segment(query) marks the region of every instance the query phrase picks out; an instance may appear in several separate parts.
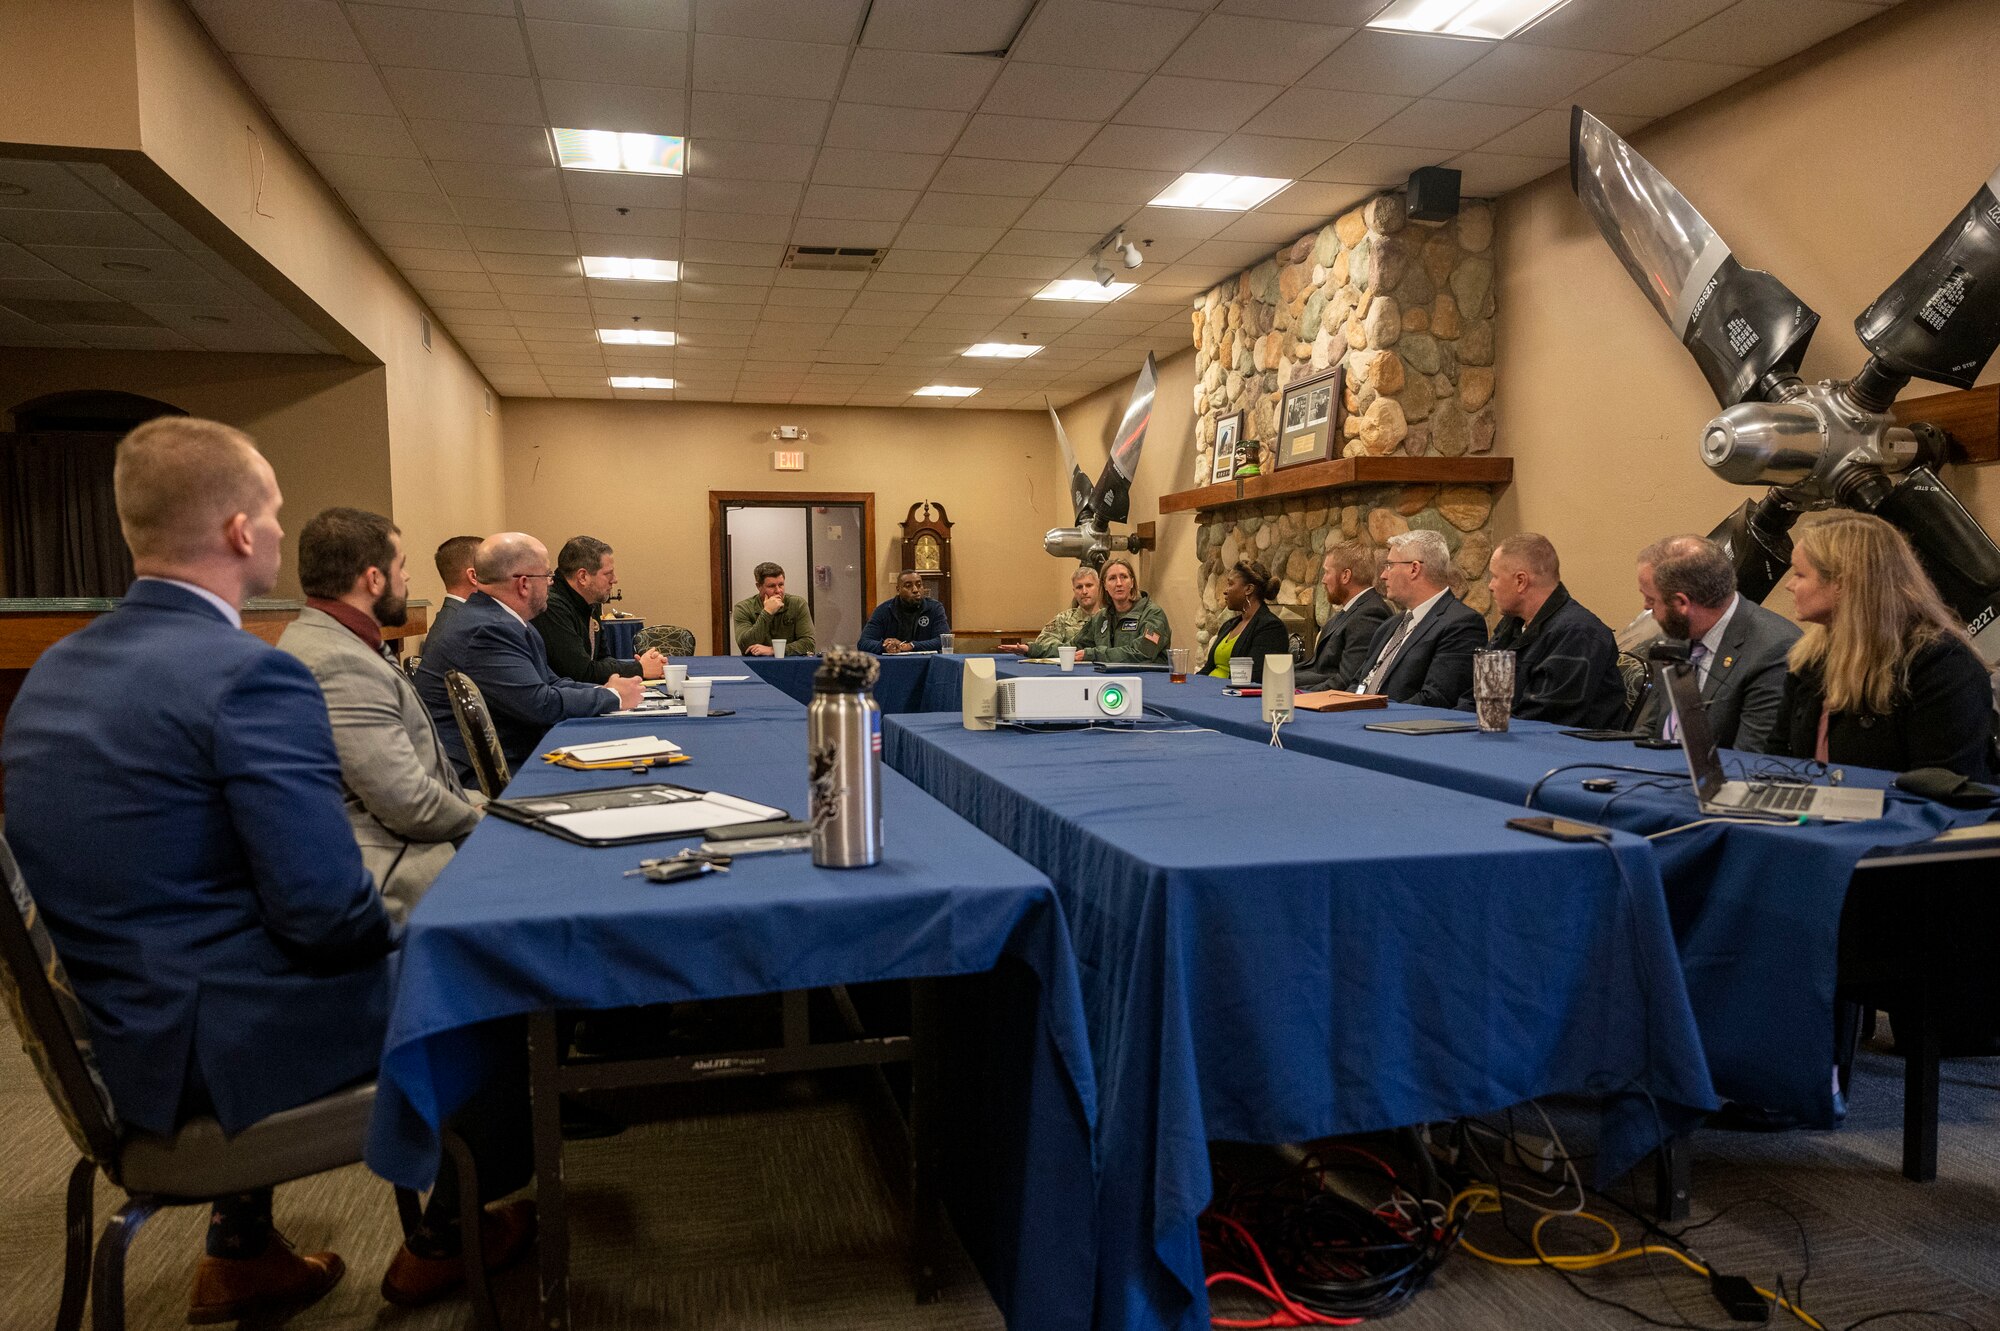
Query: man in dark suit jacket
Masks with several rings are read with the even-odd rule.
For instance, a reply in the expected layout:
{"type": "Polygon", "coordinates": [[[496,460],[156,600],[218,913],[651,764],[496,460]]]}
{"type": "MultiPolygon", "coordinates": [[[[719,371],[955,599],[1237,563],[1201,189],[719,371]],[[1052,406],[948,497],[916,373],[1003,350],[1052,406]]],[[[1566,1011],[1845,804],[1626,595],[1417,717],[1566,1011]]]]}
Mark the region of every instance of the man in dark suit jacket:
{"type": "Polygon", "coordinates": [[[638,677],[614,676],[601,686],[562,679],[551,670],[542,638],[528,623],[546,607],[554,574],[544,544],[523,533],[508,532],[487,538],[476,553],[475,576],[480,588],[444,631],[428,641],[415,682],[439,735],[462,780],[475,778],[451,705],[444,675],[452,669],[466,674],[481,689],[510,769],[526,760],[550,728],[566,718],[599,715],[639,704],[644,686],[638,677]]]}
{"type": "Polygon", "coordinates": [[[658,679],[664,675],[665,658],[656,650],[646,650],[633,660],[612,657],[600,623],[602,607],[616,587],[615,553],[609,545],[590,536],[578,536],[565,543],[556,562],[556,577],[544,608],[531,622],[542,637],[551,669],[562,678],[599,685],[618,675],[658,679]]]}
{"type": "MultiPolygon", "coordinates": [[[[88,1020],[95,1055],[119,1118],[140,1132],[166,1136],[191,1119],[211,1114],[228,1133],[375,1075],[387,1022],[397,936],[364,866],[343,807],[339,762],[321,692],[304,664],[240,629],[239,604],[274,587],[280,562],[279,492],[272,469],[245,435],[214,422],[167,416],[139,428],[118,446],[115,500],[138,577],[117,609],[47,649],[27,676],[4,731],[6,834],[88,1020]],[[145,688],[130,687],[135,662],[146,671],[145,688]]],[[[321,1298],[345,1271],[334,1253],[299,1254],[272,1236],[269,1189],[218,1202],[192,1295],[189,1321],[224,1321],[321,1298]]]]}
{"type": "Polygon", "coordinates": [[[1369,646],[1378,627],[1395,613],[1375,586],[1379,573],[1379,560],[1372,547],[1350,540],[1328,550],[1323,561],[1322,581],[1331,609],[1326,623],[1321,628],[1313,657],[1297,673],[1296,686],[1301,691],[1345,688],[1370,665],[1369,646]]]}
{"type": "Polygon", "coordinates": [[[426,639],[440,634],[449,620],[456,615],[476,589],[472,579],[472,562],[482,538],[462,535],[448,538],[438,546],[434,554],[434,564],[445,592],[428,624],[426,639]]]}
{"type": "MultiPolygon", "coordinates": [[[[1623,725],[1628,707],[1623,679],[1617,668],[1618,647],[1610,629],[1571,596],[1561,582],[1558,555],[1548,539],[1536,533],[1520,533],[1502,540],[1491,555],[1488,588],[1502,615],[1488,646],[1516,652],[1512,716],[1580,727],[1612,730],[1623,725]]],[[[1463,711],[1475,709],[1470,687],[1458,703],[1463,711]]]]}
{"type": "MultiPolygon", "coordinates": [[[[1690,658],[1698,673],[1709,724],[1719,746],[1755,753],[1771,752],[1785,686],[1788,652],[1802,634],[1797,624],[1737,594],[1732,561],[1713,542],[1696,535],[1680,535],[1654,542],[1638,555],[1637,582],[1646,607],[1667,637],[1690,643],[1690,658]]],[[[1657,737],[1665,733],[1670,713],[1661,689],[1648,695],[1638,726],[1657,737]]]]}
{"type": "Polygon", "coordinates": [[[1419,528],[1391,538],[1382,578],[1387,599],[1401,611],[1378,628],[1369,645],[1366,670],[1348,686],[1355,691],[1385,694],[1394,701],[1434,707],[1454,707],[1471,686],[1472,654],[1487,644],[1485,619],[1449,592],[1450,551],[1441,534],[1419,528]]]}

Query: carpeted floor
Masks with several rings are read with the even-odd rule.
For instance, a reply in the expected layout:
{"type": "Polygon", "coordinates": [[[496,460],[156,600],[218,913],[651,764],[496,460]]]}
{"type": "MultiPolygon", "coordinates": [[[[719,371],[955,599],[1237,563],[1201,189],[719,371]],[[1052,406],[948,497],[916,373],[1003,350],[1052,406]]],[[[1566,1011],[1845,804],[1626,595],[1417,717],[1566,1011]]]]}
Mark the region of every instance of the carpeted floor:
{"type": "MultiPolygon", "coordinates": [[[[1001,1321],[968,1263],[957,1261],[942,1304],[915,1307],[905,1271],[899,1214],[873,1154],[862,1107],[809,1082],[799,1081],[730,1093],[607,1141],[571,1143],[568,1155],[576,1216],[574,1302],[578,1331],[804,1331],[808,1328],[997,1328],[1001,1321]]],[[[1900,1178],[1900,1062],[1880,1052],[1864,1052],[1857,1069],[1852,1117],[1841,1132],[1766,1136],[1702,1135],[1695,1168],[1696,1221],[1734,1206],[1689,1239],[1712,1263],[1769,1287],[1779,1275],[1794,1289],[1804,1269],[1798,1232],[1777,1201],[1804,1225],[1812,1253],[1803,1306],[1832,1329],[1890,1309],[1917,1307],[1952,1313],[1980,1331],[2000,1331],[2000,1059],[1947,1064],[1940,1180],[1923,1187],[1900,1178]]],[[[11,1031],[0,1020],[0,1327],[20,1331],[51,1326],[60,1285],[63,1184],[74,1155],[11,1031]]],[[[302,1248],[335,1247],[351,1269],[336,1292],[293,1324],[303,1331],[365,1328],[430,1331],[470,1325],[462,1302],[407,1315],[381,1304],[374,1287],[398,1240],[390,1190],[358,1167],[279,1190],[279,1224],[302,1248]]],[[[1394,1319],[1399,1331],[1533,1331],[1639,1326],[1630,1314],[1590,1303],[1551,1271],[1500,1269],[1455,1253],[1430,1289],[1394,1319]]],[[[188,1210],[159,1215],[139,1238],[127,1280],[131,1325],[138,1330],[181,1326],[204,1215],[188,1210]]],[[[1663,1320],[1719,1329],[1728,1325],[1701,1282],[1674,1263],[1633,1261],[1578,1282],[1663,1320]]],[[[534,1324],[532,1271],[524,1268],[502,1278],[502,1318],[516,1331],[534,1324]]],[[[1550,1243],[1583,1251],[1602,1238],[1581,1225],[1550,1234],[1550,1243]]],[[[1913,1317],[1870,1322],[1872,1328],[1949,1328],[1951,1320],[1913,1317]]],[[[99,1220],[118,1203],[114,1190],[99,1184],[99,1220]]],[[[1506,1237],[1490,1227],[1473,1231],[1498,1248],[1506,1237]]]]}

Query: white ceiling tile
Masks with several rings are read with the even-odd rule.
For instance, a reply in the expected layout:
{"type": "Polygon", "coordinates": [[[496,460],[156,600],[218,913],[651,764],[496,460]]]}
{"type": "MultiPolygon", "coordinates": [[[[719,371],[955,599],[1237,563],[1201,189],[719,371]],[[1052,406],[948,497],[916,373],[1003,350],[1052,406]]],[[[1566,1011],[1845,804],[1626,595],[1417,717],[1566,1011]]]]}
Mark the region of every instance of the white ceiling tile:
{"type": "Polygon", "coordinates": [[[1272,252],[1268,244],[1261,242],[1237,241],[1216,239],[1208,241],[1196,247],[1189,255],[1186,262],[1198,264],[1217,263],[1230,265],[1240,269],[1250,267],[1268,257],[1272,252]]]}
{"type": "Polygon", "coordinates": [[[455,222],[444,224],[366,221],[364,226],[382,245],[391,246],[451,249],[465,246],[469,241],[468,233],[455,222]]]}
{"type": "Polygon", "coordinates": [[[1027,208],[1028,200],[1018,197],[946,193],[933,191],[922,198],[910,214],[910,221],[951,225],[1009,225],[1027,208]]]}
{"type": "Polygon", "coordinates": [[[671,238],[680,234],[682,214],[679,210],[629,207],[622,211],[616,206],[571,203],[567,212],[577,231],[605,235],[671,238]]]}
{"type": "Polygon", "coordinates": [[[856,104],[844,100],[835,106],[825,139],[828,146],[851,149],[882,150],[939,155],[950,150],[969,118],[962,112],[856,104]]]}
{"type": "Polygon", "coordinates": [[[362,62],[366,57],[334,0],[193,0],[197,15],[224,52],[349,62],[362,62]]]}
{"type": "MultiPolygon", "coordinates": [[[[973,255],[982,254],[991,248],[1004,232],[1004,228],[997,226],[956,226],[926,223],[908,223],[900,231],[896,244],[898,249],[920,251],[963,251],[973,255]]],[[[905,269],[905,271],[927,271],[923,269],[905,269]]]]}
{"type": "Polygon", "coordinates": [[[973,276],[1046,281],[1059,276],[1070,266],[1070,257],[1050,257],[993,253],[979,260],[972,270],[973,276]]]}
{"type": "MultiPolygon", "coordinates": [[[[686,30],[692,27],[692,15],[689,0],[521,0],[521,8],[529,18],[559,18],[576,22],[621,26],[686,30]]],[[[484,0],[507,13],[514,10],[513,0],[484,0]]]]}
{"type": "Polygon", "coordinates": [[[357,188],[422,193],[436,190],[436,185],[426,164],[420,160],[400,158],[385,158],[332,153],[315,153],[312,158],[313,164],[324,177],[339,190],[357,188]]]}
{"type": "Polygon", "coordinates": [[[814,183],[884,188],[921,190],[927,185],[944,159],[936,155],[826,147],[821,150],[813,175],[814,183]]]}
{"type": "Polygon", "coordinates": [[[1363,29],[1356,32],[1319,65],[1299,80],[1304,87],[1421,97],[1492,49],[1495,43],[1432,35],[1363,29]]]}
{"type": "Polygon", "coordinates": [[[1473,147],[1535,115],[1534,109],[1451,102],[1433,98],[1421,99],[1368,132],[1366,141],[1397,146],[1460,150],[1473,147]]]}
{"type": "Polygon", "coordinates": [[[767,308],[809,308],[821,310],[843,310],[854,301],[857,293],[848,290],[804,287],[774,287],[768,297],[767,308]]]}
{"type": "Polygon", "coordinates": [[[862,48],[854,52],[841,92],[841,101],[968,112],[976,108],[1001,70],[1001,62],[977,57],[862,48]]]}
{"type": "Polygon", "coordinates": [[[689,238],[784,243],[790,234],[791,221],[790,217],[758,214],[689,212],[682,233],[689,238]]]}
{"type": "Polygon", "coordinates": [[[318,111],[362,115],[393,115],[397,112],[373,67],[363,64],[246,55],[235,57],[233,62],[264,103],[272,109],[318,111]]]}
{"type": "Polygon", "coordinates": [[[528,75],[527,53],[521,39],[519,23],[512,17],[447,14],[380,5],[349,3],[346,8],[363,44],[379,66],[408,67],[495,74],[528,75]]]}
{"type": "Polygon", "coordinates": [[[545,131],[547,122],[532,78],[432,70],[393,68],[382,71],[396,105],[410,118],[478,122],[536,127],[545,131]]]}
{"type": "Polygon", "coordinates": [[[536,126],[417,119],[409,123],[424,155],[434,160],[522,166],[547,166],[554,161],[547,130],[536,126]]]}
{"type": "Polygon", "coordinates": [[[404,272],[418,270],[484,272],[479,258],[468,246],[456,249],[435,249],[389,246],[383,246],[384,253],[404,272]]]}
{"type": "Polygon", "coordinates": [[[1199,17],[1189,12],[1160,10],[1098,0],[1049,0],[1038,8],[1010,52],[1012,59],[1093,69],[1149,72],[1156,68],[1192,30],[1199,17]]]}
{"type": "Polygon", "coordinates": [[[1039,194],[1062,169],[1058,163],[1009,161],[954,156],[946,160],[931,182],[930,189],[952,193],[1003,195],[1027,199],[1039,194]]]}
{"type": "MultiPolygon", "coordinates": [[[[1568,157],[1571,113],[1565,108],[1544,111],[1479,146],[1482,151],[1521,156],[1568,157]]],[[[1628,136],[1649,122],[1649,118],[1605,113],[1601,118],[1620,135],[1628,136]]]]}
{"type": "Polygon", "coordinates": [[[575,253],[590,255],[605,255],[625,257],[679,260],[683,257],[678,239],[674,237],[635,235],[623,235],[579,230],[575,235],[575,253]]]}
{"type": "MultiPolygon", "coordinates": [[[[1149,202],[1177,179],[1175,172],[1130,170],[1105,166],[1071,165],[1047,189],[1047,200],[1074,200],[1104,204],[1140,205],[1149,202]]],[[[1044,229],[1069,229],[1059,224],[1044,229]]],[[[1031,221],[1026,225],[1039,226],[1044,225],[1031,221]]]]}
{"type": "Polygon", "coordinates": [[[1142,237],[1165,237],[1201,240],[1211,238],[1238,215],[1231,213],[1193,209],[1149,208],[1137,210],[1126,224],[1128,234],[1142,237]]]}
{"type": "Polygon", "coordinates": [[[1479,151],[1458,155],[1443,164],[1462,173],[1460,192],[1462,197],[1495,197],[1557,169],[1567,169],[1567,158],[1524,157],[1479,151]]]}
{"type": "MultiPolygon", "coordinates": [[[[1252,213],[1241,216],[1217,233],[1216,240],[1228,241],[1261,242],[1268,247],[1287,243],[1316,228],[1324,222],[1323,216],[1252,213]]],[[[1363,191],[1365,197],[1366,187],[1350,187],[1363,191]]]]}
{"type": "Polygon", "coordinates": [[[732,142],[700,138],[691,141],[688,148],[691,184],[697,184],[705,178],[745,181],[804,182],[809,177],[815,158],[815,149],[811,146],[783,145],[747,142],[732,142]]]}
{"type": "Polygon", "coordinates": [[[1263,135],[1318,138],[1328,142],[1329,148],[1358,139],[1411,104],[1409,98],[1373,93],[1332,93],[1295,87],[1279,96],[1244,127],[1247,132],[1263,135]]]}
{"type": "Polygon", "coordinates": [[[460,220],[449,199],[439,193],[406,193],[359,190],[350,190],[343,193],[343,198],[359,219],[371,222],[377,221],[455,224],[460,220]]]}
{"type": "MultiPolygon", "coordinates": [[[[581,297],[507,293],[502,294],[502,303],[512,312],[558,312],[587,315],[590,311],[589,301],[581,297]]],[[[593,359],[601,360],[601,355],[595,355],[593,359]]]]}
{"type": "Polygon", "coordinates": [[[890,292],[941,295],[950,290],[958,278],[948,274],[927,274],[878,271],[867,276],[866,290],[879,293],[890,292]]]}
{"type": "Polygon", "coordinates": [[[593,322],[588,314],[552,313],[517,311],[515,322],[522,329],[566,330],[577,335],[575,339],[579,344],[594,343],[593,322]]]}
{"type": "Polygon", "coordinates": [[[803,215],[823,218],[874,221],[899,221],[906,217],[918,198],[918,190],[873,189],[815,184],[808,187],[801,208],[803,215]]]}
{"type": "Polygon", "coordinates": [[[369,156],[405,157],[414,158],[420,155],[401,118],[393,116],[366,116],[290,110],[272,112],[293,142],[305,153],[340,152],[369,156]]]}
{"type": "Polygon", "coordinates": [[[468,226],[465,234],[477,250],[501,253],[518,253],[565,256],[577,253],[576,241],[568,231],[537,230],[468,226]]]}
{"type": "Polygon", "coordinates": [[[976,115],[957,144],[957,152],[965,156],[1047,162],[1065,162],[1070,160],[1096,132],[1097,126],[1091,122],[985,115],[976,115]]]}
{"type": "Polygon", "coordinates": [[[705,210],[789,215],[797,209],[804,192],[800,185],[781,181],[715,180],[695,178],[687,182],[689,206],[705,210]]]}
{"type": "Polygon", "coordinates": [[[564,173],[563,188],[572,204],[601,205],[608,208],[653,209],[673,209],[682,206],[686,184],[683,178],[614,172],[586,172],[570,171],[564,173]]]}
{"type": "Polygon", "coordinates": [[[767,265],[773,268],[782,260],[784,249],[783,245],[742,243],[708,240],[687,242],[686,255],[689,261],[754,265],[767,265]]]}
{"type": "MultiPolygon", "coordinates": [[[[1221,12],[1287,20],[1355,25],[1366,22],[1384,7],[1385,0],[1223,0],[1218,7],[1221,12]]],[[[1164,0],[1164,2],[1193,4],[1193,0],[1164,0]]]]}
{"type": "Polygon", "coordinates": [[[1329,217],[1348,207],[1355,197],[1353,182],[1324,182],[1300,181],[1288,187],[1268,202],[1263,211],[1295,215],[1307,215],[1322,219],[1329,217]]]}
{"type": "Polygon", "coordinates": [[[760,143],[816,145],[821,141],[829,107],[827,102],[786,98],[732,95],[698,90],[693,95],[692,137],[698,142],[705,137],[760,143]]]}
{"type": "Polygon", "coordinates": [[[1649,116],[1662,116],[1708,96],[1757,72],[1744,66],[1638,58],[1579,91],[1575,99],[1596,114],[1613,113],[1649,116]]]}
{"type": "Polygon", "coordinates": [[[1494,44],[1483,58],[1435,90],[1435,95],[1447,100],[1547,107],[1563,103],[1580,87],[1605,76],[1624,63],[1626,58],[1615,54],[1506,43],[1494,44]]]}
{"type": "Polygon", "coordinates": [[[858,39],[861,20],[867,8],[866,0],[699,0],[695,10],[696,31],[747,37],[777,37],[792,41],[847,45],[858,39]]]}
{"type": "Polygon", "coordinates": [[[780,269],[775,273],[773,285],[781,287],[813,287],[857,291],[864,287],[870,274],[863,272],[826,272],[798,269],[780,269]]]}
{"type": "Polygon", "coordinates": [[[540,78],[667,87],[685,87],[689,40],[685,32],[532,20],[527,25],[536,71],[540,78]]]}
{"type": "Polygon", "coordinates": [[[1277,96],[1281,89],[1270,85],[1156,75],[1150,79],[1114,117],[1118,123],[1173,129],[1229,133],[1241,127],[1277,96]]]}
{"type": "Polygon", "coordinates": [[[682,90],[637,85],[542,79],[540,85],[548,122],[558,127],[596,129],[686,136],[685,94],[682,90]]]}
{"type": "Polygon", "coordinates": [[[1521,42],[1632,55],[1643,54],[1729,7],[1736,0],[1645,0],[1645,4],[1623,0],[1571,0],[1510,40],[1521,42]]]}
{"type": "Polygon", "coordinates": [[[944,274],[962,275],[968,272],[978,256],[978,251],[967,252],[937,251],[897,247],[884,256],[880,270],[893,273],[944,274]]]}
{"type": "Polygon", "coordinates": [[[499,302],[475,304],[457,297],[490,293],[494,290],[491,277],[484,273],[412,269],[405,269],[411,281],[428,295],[436,293],[453,293],[453,302],[471,308],[496,308],[499,302]]]}
{"type": "Polygon", "coordinates": [[[1241,134],[1232,136],[1192,167],[1197,171],[1291,179],[1298,179],[1323,162],[1337,146],[1323,139],[1306,139],[1241,134]]]}
{"type": "Polygon", "coordinates": [[[1411,172],[1419,167],[1440,164],[1446,154],[1437,150],[1373,144],[1355,144],[1346,148],[1309,174],[1310,181],[1355,184],[1382,187],[1403,183],[1411,172]]]}
{"type": "Polygon", "coordinates": [[[1106,233],[1123,223],[1134,211],[1133,204],[1074,201],[1045,197],[1030,206],[1020,219],[1020,225],[1027,229],[1106,233]]]}
{"type": "Polygon", "coordinates": [[[1102,233],[1095,231],[1072,232],[1044,231],[1020,228],[1009,230],[992,249],[992,253],[1044,257],[1060,257],[1069,262],[1088,252],[1102,237],[1102,233]]]}
{"type": "Polygon", "coordinates": [[[758,96],[772,89],[782,88],[788,96],[830,100],[839,88],[849,49],[842,46],[698,33],[694,42],[694,86],[699,90],[758,96]]]}
{"type": "Polygon", "coordinates": [[[487,199],[459,207],[459,218],[467,223],[490,227],[546,231],[570,231],[572,224],[570,209],[561,203],[543,200],[517,200],[487,199]]]}
{"type": "Polygon", "coordinates": [[[952,295],[956,297],[975,297],[1007,301],[1010,306],[1016,307],[1030,298],[1046,284],[1044,279],[1001,277],[980,274],[976,272],[962,280],[954,287],[952,295]]]}
{"type": "Polygon", "coordinates": [[[1289,84],[1300,78],[1327,56],[1353,31],[1349,28],[1214,13],[1205,19],[1161,68],[1162,73],[1189,77],[1289,84]]]}
{"type": "Polygon", "coordinates": [[[1079,69],[1057,65],[1027,63],[1011,59],[980,107],[988,114],[1102,121],[1110,117],[1145,81],[1144,73],[1079,69]]]}
{"type": "Polygon", "coordinates": [[[1881,11],[1872,5],[1829,0],[1803,5],[1793,0],[1742,0],[1650,53],[1655,56],[1736,64],[1773,65],[1857,23],[1878,15],[1881,11]]]}
{"type": "Polygon", "coordinates": [[[528,167],[470,163],[438,162],[430,168],[439,186],[453,198],[504,198],[560,200],[564,197],[560,170],[552,165],[528,167]]]}

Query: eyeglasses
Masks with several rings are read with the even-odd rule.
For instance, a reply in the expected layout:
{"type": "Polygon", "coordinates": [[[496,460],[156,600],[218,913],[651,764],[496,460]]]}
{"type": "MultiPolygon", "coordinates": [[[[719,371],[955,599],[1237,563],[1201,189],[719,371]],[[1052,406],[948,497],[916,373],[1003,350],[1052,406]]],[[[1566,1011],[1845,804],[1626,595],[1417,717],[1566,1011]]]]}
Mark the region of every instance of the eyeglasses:
{"type": "Polygon", "coordinates": [[[1399,560],[1392,559],[1383,561],[1385,567],[1403,565],[1409,565],[1413,566],[1421,564],[1422,560],[1399,560]]]}
{"type": "Polygon", "coordinates": [[[553,572],[537,573],[520,572],[510,576],[517,578],[525,578],[532,581],[537,580],[550,584],[556,580],[557,574],[553,572]]]}

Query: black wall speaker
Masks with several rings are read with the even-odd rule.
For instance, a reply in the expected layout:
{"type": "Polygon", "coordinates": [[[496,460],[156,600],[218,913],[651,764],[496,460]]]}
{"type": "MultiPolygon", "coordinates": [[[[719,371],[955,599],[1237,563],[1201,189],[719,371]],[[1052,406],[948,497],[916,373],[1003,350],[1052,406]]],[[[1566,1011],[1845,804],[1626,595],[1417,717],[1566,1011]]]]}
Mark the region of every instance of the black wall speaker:
{"type": "Polygon", "coordinates": [[[1428,221],[1448,221],[1457,215],[1460,205],[1460,170],[1430,165],[1413,171],[1408,180],[1408,216],[1414,219],[1428,221]]]}

